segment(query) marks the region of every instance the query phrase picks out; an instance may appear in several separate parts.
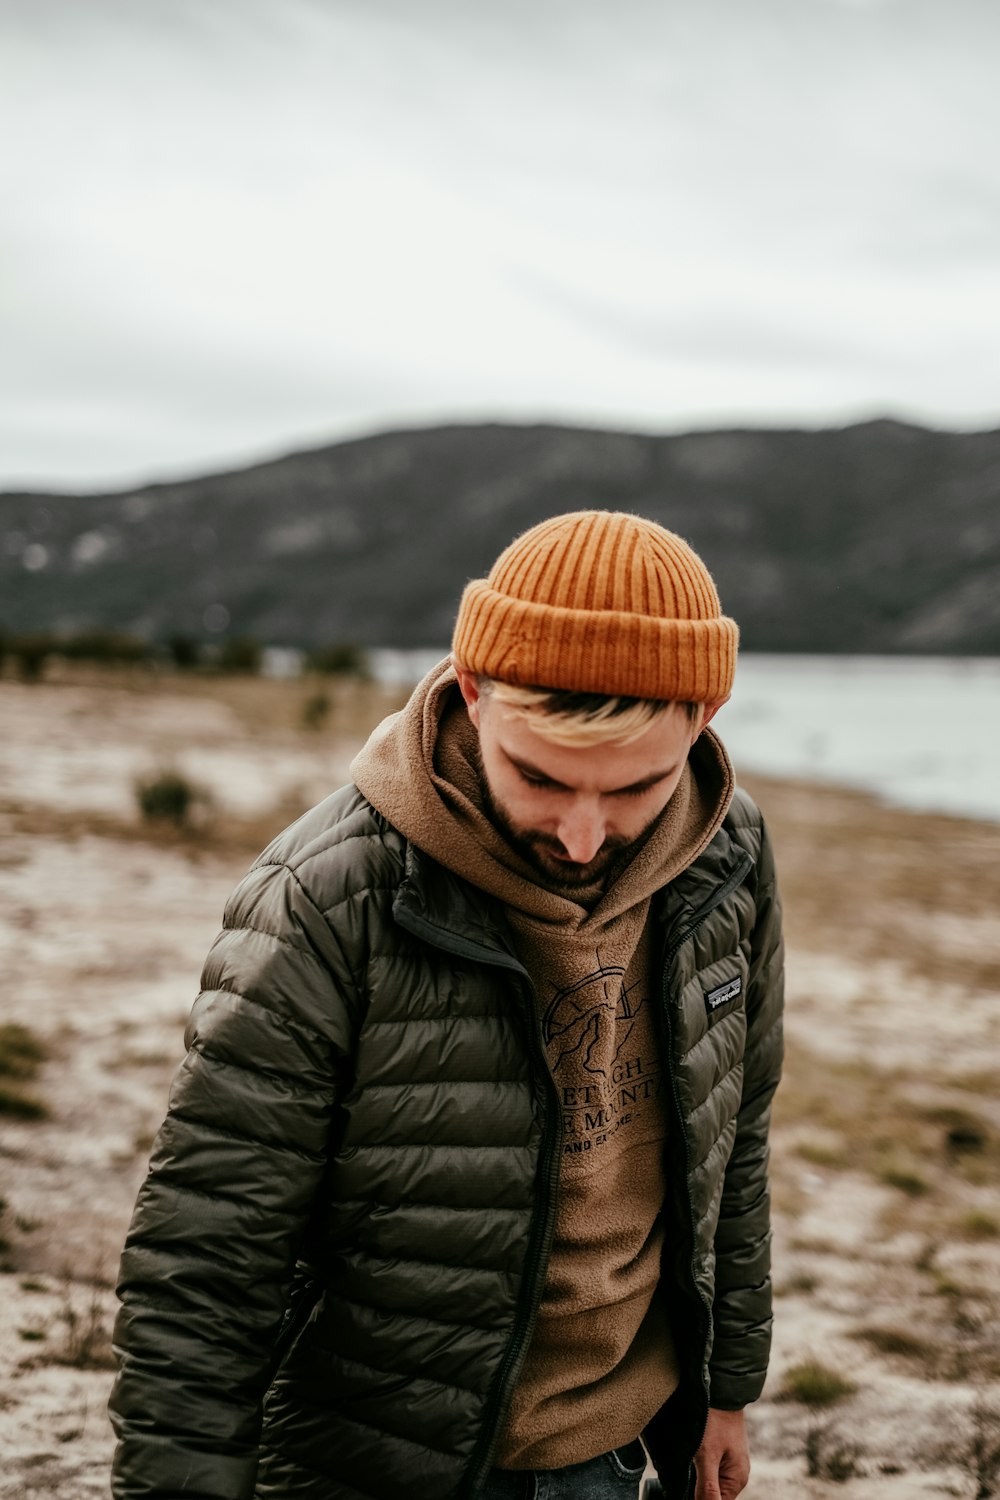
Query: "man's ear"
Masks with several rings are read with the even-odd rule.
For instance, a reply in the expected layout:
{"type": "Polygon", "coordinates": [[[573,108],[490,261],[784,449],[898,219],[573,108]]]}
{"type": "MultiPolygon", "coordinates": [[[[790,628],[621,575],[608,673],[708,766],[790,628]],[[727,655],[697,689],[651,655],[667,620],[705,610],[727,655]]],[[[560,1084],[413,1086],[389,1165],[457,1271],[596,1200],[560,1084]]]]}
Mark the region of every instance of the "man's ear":
{"type": "Polygon", "coordinates": [[[473,725],[479,729],[482,699],[479,687],[479,676],[462,665],[452,656],[452,663],[461,693],[466,704],[469,717],[473,725]]]}
{"type": "Polygon", "coordinates": [[[704,730],[715,715],[729,700],[728,694],[726,698],[710,703],[703,705],[703,712],[701,718],[698,733],[700,734],[704,730]]]}

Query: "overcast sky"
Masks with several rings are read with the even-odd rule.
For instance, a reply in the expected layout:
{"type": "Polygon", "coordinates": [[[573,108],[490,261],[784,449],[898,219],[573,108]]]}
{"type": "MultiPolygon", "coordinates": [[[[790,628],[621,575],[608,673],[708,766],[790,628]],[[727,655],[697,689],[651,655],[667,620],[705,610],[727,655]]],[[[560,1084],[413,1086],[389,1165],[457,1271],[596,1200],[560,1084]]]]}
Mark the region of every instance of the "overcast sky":
{"type": "Polygon", "coordinates": [[[89,487],[199,472],[389,426],[457,419],[550,419],[658,431],[736,423],[825,425],[886,412],[943,426],[997,426],[1000,400],[1000,4],[984,0],[502,0],[0,0],[0,483],[89,487]]]}

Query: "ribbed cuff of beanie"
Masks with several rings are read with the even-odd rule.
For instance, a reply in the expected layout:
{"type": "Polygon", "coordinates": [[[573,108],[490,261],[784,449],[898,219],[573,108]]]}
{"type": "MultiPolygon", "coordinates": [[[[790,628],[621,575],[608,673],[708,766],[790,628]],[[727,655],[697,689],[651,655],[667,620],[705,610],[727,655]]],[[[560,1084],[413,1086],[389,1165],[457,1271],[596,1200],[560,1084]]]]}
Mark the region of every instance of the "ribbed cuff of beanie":
{"type": "Polygon", "coordinates": [[[679,620],[617,611],[579,610],[519,599],[493,589],[485,579],[468,583],[459,609],[453,645],[455,657],[470,670],[513,684],[661,700],[714,703],[728,698],[732,688],[739,637],[737,622],[726,616],[679,620]]]}

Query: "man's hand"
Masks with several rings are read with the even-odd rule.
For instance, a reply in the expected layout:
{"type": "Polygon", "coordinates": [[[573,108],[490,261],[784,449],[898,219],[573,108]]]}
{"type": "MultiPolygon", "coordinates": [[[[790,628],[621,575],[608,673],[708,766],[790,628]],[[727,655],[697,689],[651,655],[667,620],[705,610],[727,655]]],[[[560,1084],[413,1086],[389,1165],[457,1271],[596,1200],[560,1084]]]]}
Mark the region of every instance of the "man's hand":
{"type": "Polygon", "coordinates": [[[734,1500],[743,1490],[749,1477],[750,1467],[747,1435],[743,1411],[729,1411],[711,1408],[709,1412],[704,1438],[694,1458],[697,1479],[694,1500],[734,1500]]]}

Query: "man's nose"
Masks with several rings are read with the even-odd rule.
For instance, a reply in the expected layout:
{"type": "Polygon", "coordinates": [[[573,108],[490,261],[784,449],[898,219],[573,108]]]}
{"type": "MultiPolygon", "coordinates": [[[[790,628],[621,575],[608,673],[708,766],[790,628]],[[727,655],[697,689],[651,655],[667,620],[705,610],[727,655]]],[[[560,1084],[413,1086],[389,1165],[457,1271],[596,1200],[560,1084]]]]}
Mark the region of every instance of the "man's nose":
{"type": "Polygon", "coordinates": [[[584,865],[594,858],[604,842],[606,834],[606,821],[595,802],[580,802],[566,812],[557,829],[558,837],[570,859],[584,865]]]}

